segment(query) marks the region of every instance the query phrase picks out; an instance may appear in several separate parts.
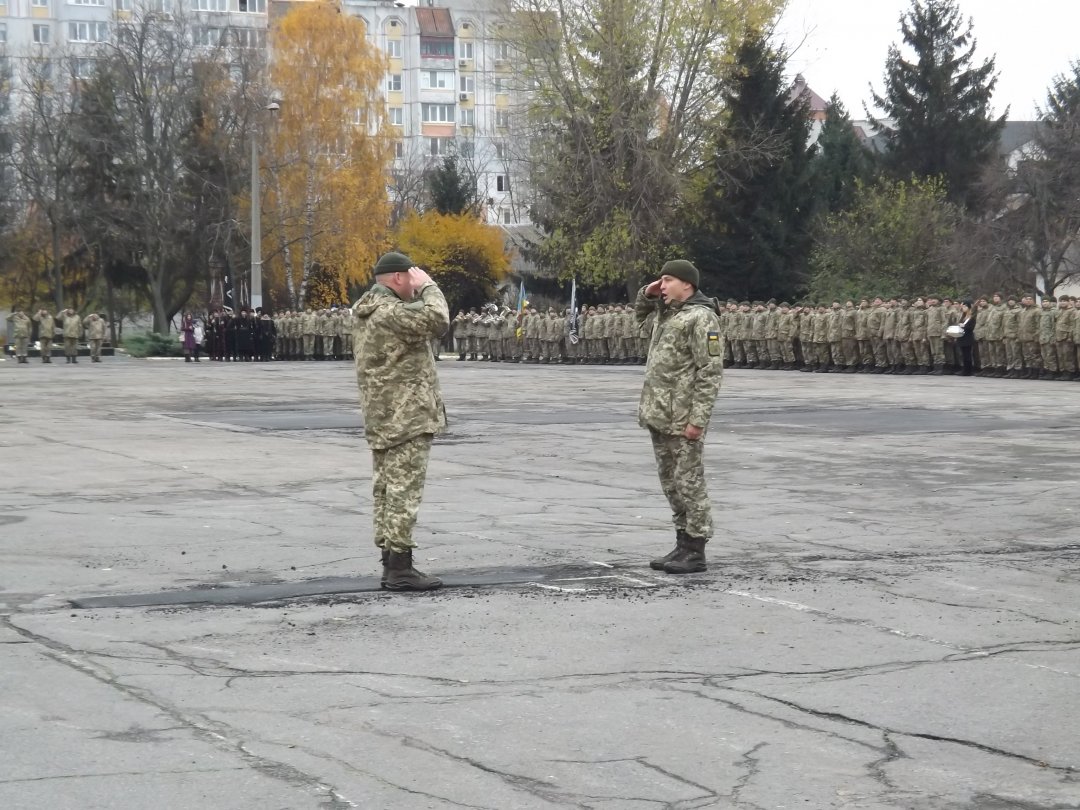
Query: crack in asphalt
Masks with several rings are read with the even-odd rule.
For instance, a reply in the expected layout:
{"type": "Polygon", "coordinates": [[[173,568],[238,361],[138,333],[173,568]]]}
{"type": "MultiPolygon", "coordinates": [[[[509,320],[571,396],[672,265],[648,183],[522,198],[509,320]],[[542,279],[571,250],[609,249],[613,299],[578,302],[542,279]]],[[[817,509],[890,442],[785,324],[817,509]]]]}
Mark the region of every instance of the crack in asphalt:
{"type": "Polygon", "coordinates": [[[121,683],[114,674],[94,663],[83,659],[79,650],[61,642],[19,626],[8,615],[0,615],[0,625],[34,642],[40,649],[41,654],[134,700],[157,710],[199,738],[226,752],[239,754],[247,767],[273,779],[286,783],[328,800],[332,808],[357,807],[333,787],[318,777],[304,772],[286,763],[265,758],[249,750],[243,740],[231,735],[231,729],[204,716],[185,712],[147,690],[121,683]]]}

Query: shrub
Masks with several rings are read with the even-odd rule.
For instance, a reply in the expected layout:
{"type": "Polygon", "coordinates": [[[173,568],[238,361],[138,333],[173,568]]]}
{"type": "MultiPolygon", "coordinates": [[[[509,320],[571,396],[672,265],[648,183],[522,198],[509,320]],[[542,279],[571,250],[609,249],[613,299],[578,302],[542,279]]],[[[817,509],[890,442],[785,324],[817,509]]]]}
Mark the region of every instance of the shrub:
{"type": "Polygon", "coordinates": [[[181,356],[183,352],[178,339],[175,335],[162,334],[150,332],[126,338],[123,342],[123,346],[130,356],[136,358],[181,356]]]}

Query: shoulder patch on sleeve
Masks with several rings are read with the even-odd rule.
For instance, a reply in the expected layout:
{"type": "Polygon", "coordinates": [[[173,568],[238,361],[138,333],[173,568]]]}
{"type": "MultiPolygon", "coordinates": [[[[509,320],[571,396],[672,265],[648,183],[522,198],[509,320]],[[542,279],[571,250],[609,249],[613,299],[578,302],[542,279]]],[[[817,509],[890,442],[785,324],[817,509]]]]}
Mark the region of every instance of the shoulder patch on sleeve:
{"type": "Polygon", "coordinates": [[[707,334],[708,352],[710,356],[721,356],[723,351],[719,332],[710,330],[707,334]]]}

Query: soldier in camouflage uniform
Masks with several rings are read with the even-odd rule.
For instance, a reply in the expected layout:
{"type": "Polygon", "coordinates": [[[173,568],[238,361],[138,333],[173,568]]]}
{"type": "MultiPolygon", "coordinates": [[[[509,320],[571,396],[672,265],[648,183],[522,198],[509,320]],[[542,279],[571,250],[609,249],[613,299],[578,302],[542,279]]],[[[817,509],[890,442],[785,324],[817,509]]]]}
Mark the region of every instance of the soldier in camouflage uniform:
{"type": "Polygon", "coordinates": [[[911,314],[911,340],[915,364],[917,372],[923,374],[928,374],[932,371],[930,357],[927,326],[928,322],[924,298],[916,298],[911,314]]]}
{"type": "Polygon", "coordinates": [[[55,332],[55,321],[52,315],[46,309],[42,308],[36,314],[32,316],[32,320],[38,323],[38,340],[40,347],[41,359],[43,363],[51,363],[52,346],[55,332]]]}
{"type": "Polygon", "coordinates": [[[1042,370],[1040,374],[1040,379],[1054,379],[1058,373],[1057,356],[1055,342],[1057,311],[1054,307],[1055,303],[1052,298],[1047,297],[1042,300],[1038,332],[1039,350],[1042,362],[1042,370]]]}
{"type": "Polygon", "coordinates": [[[655,319],[639,409],[639,423],[650,432],[662,488],[671,507],[676,531],[676,547],[666,555],[651,562],[650,567],[678,575],[706,570],[705,546],[712,535],[711,507],[705,483],[703,448],[705,435],[723,375],[723,350],[719,320],[712,300],[698,291],[699,273],[691,262],[676,259],[663,265],[660,279],[640,289],[635,302],[635,315],[640,324],[653,314],[655,319]]]}
{"type": "Polygon", "coordinates": [[[7,316],[6,320],[12,323],[12,334],[14,342],[16,359],[18,364],[28,364],[27,349],[31,332],[31,319],[22,309],[18,308],[7,316]]]}
{"type": "Polygon", "coordinates": [[[374,540],[383,555],[383,587],[389,590],[428,590],[440,587],[441,581],[414,569],[412,533],[422,496],[432,438],[446,427],[446,417],[429,342],[444,335],[449,326],[449,314],[443,294],[429,276],[401,253],[388,253],[380,258],[374,269],[376,283],[353,307],[356,319],[355,363],[366,437],[373,454],[373,492],[374,540]]]}
{"type": "Polygon", "coordinates": [[[69,307],[55,316],[56,323],[62,327],[62,331],[64,343],[64,351],[67,363],[72,364],[78,364],[78,354],[77,341],[82,335],[82,321],[74,309],[69,307]]]}
{"type": "Polygon", "coordinates": [[[1055,346],[1057,354],[1059,372],[1058,379],[1064,380],[1075,379],[1077,370],[1075,351],[1072,341],[1075,320],[1077,315],[1073,299],[1069,296],[1062,296],[1059,300],[1059,307],[1055,327],[1055,346]]]}
{"type": "Polygon", "coordinates": [[[1018,321],[1018,337],[1021,345],[1024,370],[1023,376],[1027,378],[1037,378],[1041,371],[1041,361],[1039,343],[1040,312],[1031,295],[1025,295],[1021,300],[1021,310],[1018,321]]]}

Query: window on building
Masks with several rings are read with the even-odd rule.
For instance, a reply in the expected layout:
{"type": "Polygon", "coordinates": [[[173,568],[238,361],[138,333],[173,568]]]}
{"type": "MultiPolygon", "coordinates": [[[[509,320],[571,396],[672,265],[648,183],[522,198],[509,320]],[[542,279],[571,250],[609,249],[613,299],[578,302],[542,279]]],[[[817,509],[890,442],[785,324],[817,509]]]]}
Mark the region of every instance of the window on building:
{"type": "Polygon", "coordinates": [[[95,60],[88,58],[75,58],[72,68],[75,78],[82,79],[89,79],[93,74],[95,60]]]}
{"type": "Polygon", "coordinates": [[[403,126],[403,122],[404,118],[403,113],[403,108],[399,107],[392,107],[388,109],[388,121],[391,125],[398,126],[403,126]]]}
{"type": "Polygon", "coordinates": [[[266,0],[239,0],[238,8],[239,12],[246,13],[266,13],[266,0]]]}
{"type": "Polygon", "coordinates": [[[499,192],[509,192],[509,179],[508,175],[502,174],[496,175],[496,190],[499,192]]]}
{"type": "Polygon", "coordinates": [[[507,148],[505,144],[497,141],[494,145],[495,147],[495,151],[496,159],[501,160],[505,160],[507,156],[507,148]]]}
{"type": "Polygon", "coordinates": [[[459,82],[460,92],[465,93],[473,93],[475,90],[475,78],[471,76],[462,75],[459,82]]]}
{"type": "Polygon", "coordinates": [[[474,60],[474,43],[471,41],[463,40],[458,42],[458,55],[459,59],[468,60],[474,60]]]}
{"type": "Polygon", "coordinates": [[[422,121],[426,123],[454,123],[455,119],[454,109],[456,105],[450,104],[437,104],[425,103],[421,105],[422,109],[422,121]]]}
{"type": "Polygon", "coordinates": [[[192,30],[193,45],[203,47],[217,47],[223,44],[226,40],[227,29],[210,26],[194,26],[192,30]]]}
{"type": "Polygon", "coordinates": [[[462,126],[473,127],[475,126],[475,110],[471,108],[462,108],[460,111],[460,123],[462,126]]]}
{"type": "Polygon", "coordinates": [[[428,143],[428,151],[431,156],[439,157],[449,154],[452,139],[444,137],[431,137],[427,139],[428,143]]]}
{"type": "Polygon", "coordinates": [[[33,42],[39,44],[48,44],[50,41],[50,27],[46,24],[34,24],[32,32],[33,34],[33,42]]]}
{"type": "Polygon", "coordinates": [[[7,43],[7,27],[6,23],[0,23],[0,44],[7,43]]]}
{"type": "Polygon", "coordinates": [[[507,92],[507,87],[505,79],[496,76],[493,80],[493,86],[494,92],[498,94],[507,92]]]}
{"type": "Polygon", "coordinates": [[[420,83],[421,89],[452,89],[454,85],[454,73],[447,71],[421,71],[420,76],[420,83]]]}
{"type": "Polygon", "coordinates": [[[454,54],[454,42],[453,38],[445,37],[420,37],[420,52],[422,57],[443,58],[453,58],[454,54]]]}
{"type": "Polygon", "coordinates": [[[132,0],[115,0],[115,10],[123,12],[130,12],[132,9],[132,0]]]}
{"type": "Polygon", "coordinates": [[[470,159],[475,155],[474,142],[470,139],[466,139],[464,140],[460,140],[458,144],[458,152],[461,157],[470,159]]]}
{"type": "Polygon", "coordinates": [[[509,111],[504,109],[500,110],[496,110],[495,115],[495,124],[497,128],[509,128],[509,111]]]}
{"type": "Polygon", "coordinates": [[[266,30],[244,27],[231,28],[232,40],[238,48],[260,49],[265,47],[266,41],[266,30]]]}
{"type": "Polygon", "coordinates": [[[389,74],[387,82],[387,92],[400,92],[402,89],[402,74],[389,74]]]}
{"type": "Polygon", "coordinates": [[[213,12],[223,12],[228,11],[228,0],[195,0],[195,10],[213,12]]]}
{"type": "Polygon", "coordinates": [[[509,61],[511,54],[510,44],[506,42],[500,42],[495,44],[495,59],[501,61],[509,61]]]}
{"type": "Polygon", "coordinates": [[[386,43],[386,52],[388,57],[400,59],[403,53],[402,44],[402,40],[396,39],[389,39],[386,43]]]}
{"type": "Polygon", "coordinates": [[[106,4],[106,0],[68,0],[69,3],[73,5],[94,6],[99,6],[104,7],[106,4]]]}
{"type": "Polygon", "coordinates": [[[172,12],[172,0],[147,0],[146,5],[146,10],[157,13],[168,14],[172,12]]]}
{"type": "Polygon", "coordinates": [[[404,157],[404,145],[402,141],[394,141],[394,157],[399,159],[404,157]]]}
{"type": "Polygon", "coordinates": [[[68,38],[70,42],[93,43],[98,43],[106,41],[108,37],[108,30],[107,23],[103,22],[88,22],[82,21],[76,22],[69,22],[69,31],[68,38]]]}
{"type": "Polygon", "coordinates": [[[31,0],[31,5],[35,7],[48,8],[48,0],[31,0]]]}

